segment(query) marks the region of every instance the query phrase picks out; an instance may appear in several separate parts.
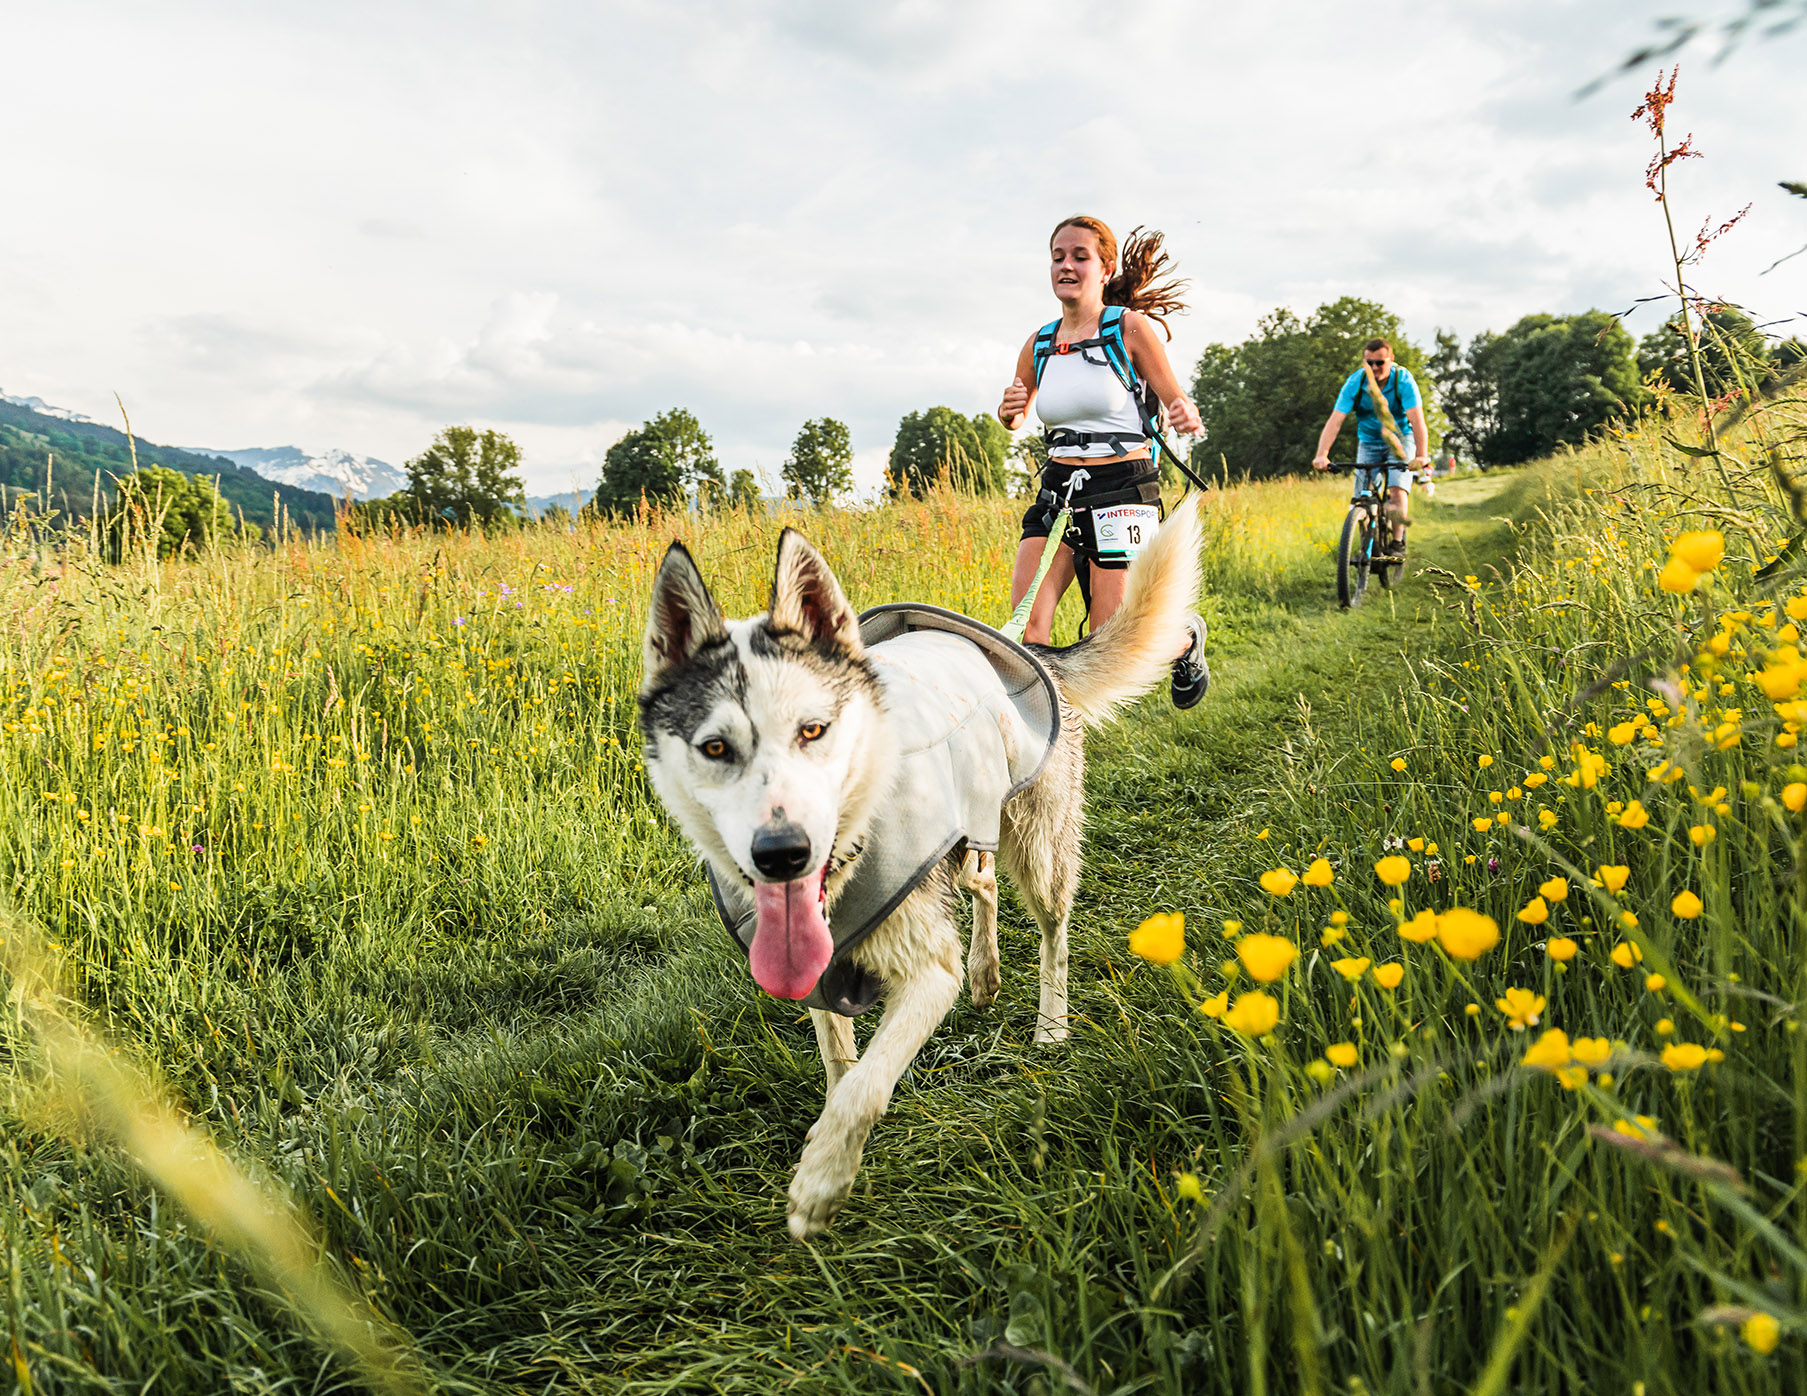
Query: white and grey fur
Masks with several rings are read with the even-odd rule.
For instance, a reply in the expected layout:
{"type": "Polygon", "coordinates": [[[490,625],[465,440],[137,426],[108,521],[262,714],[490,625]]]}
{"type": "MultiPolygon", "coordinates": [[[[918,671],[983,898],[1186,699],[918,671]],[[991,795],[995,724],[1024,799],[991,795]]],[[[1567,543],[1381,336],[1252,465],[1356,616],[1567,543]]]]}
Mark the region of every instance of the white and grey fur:
{"type": "MultiPolygon", "coordinates": [[[[806,830],[816,857],[827,863],[826,896],[831,910],[889,784],[896,752],[888,737],[882,689],[864,655],[854,612],[825,560],[793,529],[781,535],[769,613],[740,621],[725,621],[686,548],[672,544],[654,582],[645,641],[640,707],[647,771],[660,798],[721,880],[759,881],[752,839],[776,817],[806,830]],[[799,738],[819,722],[820,736],[799,738]]],[[[997,862],[1042,930],[1038,1043],[1067,1037],[1068,922],[1078,881],[1084,816],[1084,727],[1101,723],[1166,677],[1199,591],[1199,529],[1194,498],[1179,506],[1130,568],[1122,607],[1099,631],[1066,650],[1032,646],[1054,675],[1064,709],[1061,735],[1039,780],[1005,804],[997,862]]],[[[856,1052],[851,1019],[810,1010],[828,1082],[826,1105],[811,1130],[789,1193],[789,1228],[801,1240],[826,1228],[850,1192],[869,1131],[886,1109],[898,1079],[955,1002],[963,975],[954,888],[975,897],[974,929],[965,962],[975,1006],[989,1006],[1000,985],[993,855],[957,851],[849,954],[888,986],[882,1019],[862,1057],[856,1052]]]]}

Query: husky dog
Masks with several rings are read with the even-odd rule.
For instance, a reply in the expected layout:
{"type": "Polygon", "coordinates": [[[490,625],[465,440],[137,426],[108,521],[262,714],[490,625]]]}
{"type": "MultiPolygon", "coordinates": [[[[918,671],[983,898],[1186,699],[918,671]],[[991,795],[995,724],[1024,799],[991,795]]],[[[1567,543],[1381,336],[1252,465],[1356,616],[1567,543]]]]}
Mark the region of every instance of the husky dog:
{"type": "Polygon", "coordinates": [[[1017,647],[976,623],[942,613],[948,629],[984,632],[968,650],[1010,670],[1008,649],[1057,696],[1049,730],[1037,735],[991,669],[965,662],[959,636],[936,634],[915,649],[895,641],[870,645],[827,561],[793,529],[781,534],[768,614],[725,621],[686,548],[673,542],[654,581],[645,640],[640,710],[647,769],[657,793],[702,855],[731,930],[740,919],[754,979],[774,996],[809,1003],[828,1088],[789,1191],[789,1229],[802,1240],[826,1228],[851,1191],[868,1133],[886,1109],[900,1075],[952,1007],[963,981],[955,888],[973,893],[976,913],[966,969],[975,1006],[989,1006],[999,989],[995,867],[1006,872],[1042,931],[1038,1043],[1067,1037],[1068,922],[1078,880],[1083,824],[1083,727],[1100,723],[1167,676],[1200,586],[1196,500],[1177,509],[1129,568],[1123,604],[1109,622],[1071,648],[1017,647]],[[894,898],[867,899],[872,923],[851,946],[829,930],[860,893],[861,871],[881,864],[898,826],[894,810],[938,789],[905,765],[920,749],[918,716],[903,709],[926,692],[981,718],[944,724],[1000,746],[998,759],[964,755],[943,764],[954,805],[981,784],[976,808],[946,822],[957,837],[930,842],[931,858],[894,898]],[[856,1053],[850,1016],[883,991],[885,1013],[862,1058],[856,1053]],[[902,673],[913,652],[919,672],[902,673]]]}

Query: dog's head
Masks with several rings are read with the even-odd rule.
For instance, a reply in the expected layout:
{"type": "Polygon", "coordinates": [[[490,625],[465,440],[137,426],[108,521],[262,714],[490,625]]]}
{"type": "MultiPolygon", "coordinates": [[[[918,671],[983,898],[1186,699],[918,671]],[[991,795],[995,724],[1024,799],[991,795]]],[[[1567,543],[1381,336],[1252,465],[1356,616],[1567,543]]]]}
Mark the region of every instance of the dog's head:
{"type": "Polygon", "coordinates": [[[673,542],[654,582],[644,643],[644,669],[639,701],[647,770],[660,797],[723,880],[739,879],[752,886],[758,921],[749,961],[756,981],[774,996],[806,998],[832,957],[834,943],[825,918],[826,879],[840,843],[863,827],[879,794],[874,785],[875,732],[882,719],[878,687],[860,641],[855,614],[827,563],[798,533],[787,528],[780,537],[769,612],[749,620],[725,621],[687,549],[673,542]]]}

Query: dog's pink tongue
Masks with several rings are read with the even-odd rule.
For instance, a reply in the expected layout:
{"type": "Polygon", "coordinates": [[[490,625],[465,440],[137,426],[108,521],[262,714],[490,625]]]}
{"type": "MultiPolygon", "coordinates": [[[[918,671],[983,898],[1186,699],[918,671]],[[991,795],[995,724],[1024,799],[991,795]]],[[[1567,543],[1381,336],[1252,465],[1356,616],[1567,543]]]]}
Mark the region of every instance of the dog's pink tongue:
{"type": "Polygon", "coordinates": [[[821,893],[825,869],[819,869],[809,876],[785,883],[756,883],[754,887],[757,921],[749,957],[751,971],[759,986],[776,997],[799,1000],[808,996],[833,957],[833,938],[823,913],[821,893]]]}

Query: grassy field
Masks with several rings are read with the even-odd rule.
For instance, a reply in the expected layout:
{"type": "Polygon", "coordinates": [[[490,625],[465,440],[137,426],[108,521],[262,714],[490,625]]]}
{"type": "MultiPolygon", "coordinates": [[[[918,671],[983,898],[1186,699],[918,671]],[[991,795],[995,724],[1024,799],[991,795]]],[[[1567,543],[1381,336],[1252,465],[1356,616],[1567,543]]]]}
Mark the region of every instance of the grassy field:
{"type": "MultiPolygon", "coordinates": [[[[950,497],[868,513],[662,521],[656,529],[279,548],[175,564],[105,567],[53,549],[19,520],[1,574],[0,855],[15,907],[43,928],[92,1018],[253,1173],[287,1189],[323,1237],[322,1261],[398,1332],[419,1384],[452,1391],[1796,1391],[1807,1381],[1798,1327],[1807,1321],[1807,1086],[1799,845],[1807,770],[1794,764],[1801,565],[1753,578],[1796,528],[1758,453],[1797,426],[1781,411],[1716,462],[1676,454],[1654,426],[1533,470],[1446,485],[1413,534],[1413,578],[1349,614],[1335,610],[1329,552],[1346,497],[1326,481],[1241,487],[1210,495],[1205,556],[1216,686],[1191,715],[1152,700],[1093,743],[1091,853],[1074,929],[1074,1038],[1057,1051],[1033,1048],[1035,935],[1007,897],[1000,1004],[957,1008],[901,1086],[836,1230],[810,1248],[786,1239],[782,1190],[820,1100],[820,1069],[804,1014],[758,994],[710,908],[694,860],[649,800],[631,721],[643,597],[667,537],[685,535],[731,614],[762,607],[777,528],[794,521],[828,553],[857,605],[921,598],[1001,622],[1018,507],[950,497]],[[1685,594],[1657,584],[1678,532],[1718,529],[1727,553],[1685,594]],[[1169,971],[1130,952],[1127,937],[1153,912],[1184,913],[1186,950],[1169,971]]],[[[42,1079],[42,1048],[19,996],[4,1046],[14,1075],[0,1151],[12,1381],[40,1391],[332,1391],[362,1386],[270,1277],[209,1240],[42,1079]]]]}

